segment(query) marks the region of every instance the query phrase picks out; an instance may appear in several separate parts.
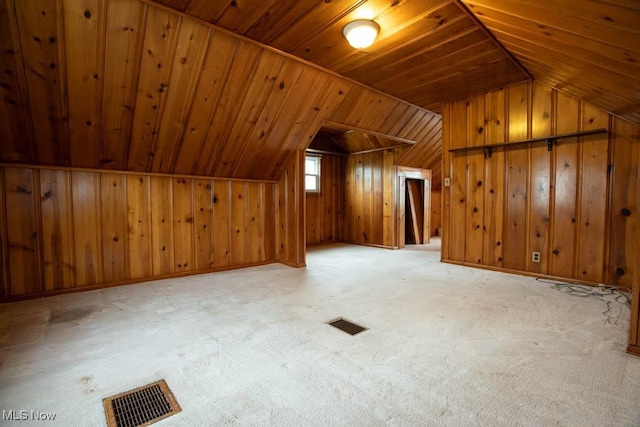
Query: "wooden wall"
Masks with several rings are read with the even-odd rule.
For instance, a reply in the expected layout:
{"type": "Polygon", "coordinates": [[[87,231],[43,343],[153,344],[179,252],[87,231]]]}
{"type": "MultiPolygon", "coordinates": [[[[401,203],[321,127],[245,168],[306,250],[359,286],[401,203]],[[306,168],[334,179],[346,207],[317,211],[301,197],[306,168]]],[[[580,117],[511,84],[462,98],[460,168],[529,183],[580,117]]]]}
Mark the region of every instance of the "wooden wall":
{"type": "Polygon", "coordinates": [[[442,191],[431,191],[431,226],[430,228],[431,236],[437,235],[437,231],[439,227],[442,227],[442,191]]]}
{"type": "Polygon", "coordinates": [[[344,231],[345,198],[346,184],[345,179],[347,158],[344,156],[323,154],[321,158],[321,176],[320,193],[306,193],[306,244],[316,244],[336,242],[341,242],[345,240],[344,231]]]}
{"type": "Polygon", "coordinates": [[[306,200],[304,184],[305,151],[299,149],[291,158],[277,186],[277,199],[275,215],[277,223],[276,236],[276,250],[277,260],[282,263],[294,267],[304,267],[306,263],[306,246],[305,211],[306,200]]]}
{"type": "Polygon", "coordinates": [[[65,291],[142,281],[185,274],[200,273],[275,261],[275,183],[265,182],[83,170],[13,167],[5,165],[0,168],[0,199],[2,203],[0,218],[2,245],[2,283],[0,299],[30,295],[42,295],[65,291]]]}
{"type": "Polygon", "coordinates": [[[638,211],[637,189],[640,142],[639,127],[544,85],[528,83],[472,97],[465,102],[448,103],[444,107],[444,177],[451,177],[451,187],[443,187],[444,230],[443,259],[477,265],[629,287],[640,273],[634,253],[634,240],[638,211]],[[491,158],[486,158],[481,150],[452,155],[448,149],[587,130],[606,127],[608,134],[563,140],[548,153],[545,141],[518,148],[495,150],[491,158]],[[541,263],[531,262],[531,251],[541,252],[541,263]]]}
{"type": "Polygon", "coordinates": [[[0,0],[0,161],[33,164],[239,178],[279,180],[293,152],[306,149],[324,120],[419,142],[426,149],[440,150],[439,142],[427,138],[432,128],[440,125],[440,116],[372,89],[294,57],[160,5],[137,0],[0,0]]]}
{"type": "MultiPolygon", "coordinates": [[[[640,273],[637,272],[634,276],[632,290],[632,301],[630,331],[629,344],[628,351],[639,356],[640,356],[640,273]]],[[[634,265],[638,268],[640,268],[640,223],[637,221],[633,253],[634,251],[634,265]]],[[[640,182],[639,182],[636,189],[636,196],[639,205],[640,203],[640,182]]],[[[640,177],[640,157],[638,157],[637,176],[640,177]]],[[[640,149],[637,154],[640,156],[640,149]]]]}
{"type": "Polygon", "coordinates": [[[395,187],[396,183],[395,156],[394,150],[385,150],[376,152],[350,155],[347,160],[346,179],[346,240],[353,243],[393,247],[397,246],[395,187]]]}

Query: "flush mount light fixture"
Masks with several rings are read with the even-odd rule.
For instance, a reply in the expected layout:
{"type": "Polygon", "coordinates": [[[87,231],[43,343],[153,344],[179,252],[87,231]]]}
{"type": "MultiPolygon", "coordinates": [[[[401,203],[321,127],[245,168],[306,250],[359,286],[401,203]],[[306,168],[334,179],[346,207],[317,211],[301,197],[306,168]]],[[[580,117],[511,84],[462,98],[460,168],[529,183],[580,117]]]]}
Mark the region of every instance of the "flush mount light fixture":
{"type": "Polygon", "coordinates": [[[378,24],[371,20],[355,20],[346,25],[343,30],[343,34],[351,46],[357,49],[363,49],[368,47],[373,43],[377,36],[380,29],[378,24]]]}

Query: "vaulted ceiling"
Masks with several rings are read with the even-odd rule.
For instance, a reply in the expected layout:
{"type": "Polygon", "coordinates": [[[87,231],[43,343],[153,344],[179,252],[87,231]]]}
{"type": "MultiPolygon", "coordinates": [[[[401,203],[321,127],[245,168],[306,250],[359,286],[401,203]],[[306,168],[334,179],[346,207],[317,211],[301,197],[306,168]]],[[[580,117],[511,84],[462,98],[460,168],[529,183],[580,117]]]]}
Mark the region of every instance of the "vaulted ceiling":
{"type": "Polygon", "coordinates": [[[299,57],[430,110],[440,112],[440,102],[467,96],[469,93],[480,92],[529,79],[529,75],[491,35],[476,20],[458,0],[328,0],[245,0],[223,1],[199,0],[155,0],[158,2],[299,57]],[[354,49],[346,43],[342,33],[343,27],[353,19],[374,19],[382,29],[374,45],[363,50],[354,49]]]}
{"type": "Polygon", "coordinates": [[[533,75],[535,79],[589,102],[630,121],[640,124],[640,0],[517,0],[462,0],[477,17],[496,37],[533,75]]]}
{"type": "Polygon", "coordinates": [[[640,125],[640,2],[633,0],[353,0],[0,0],[0,161],[228,177],[277,179],[294,151],[306,148],[320,127],[327,121],[416,143],[398,152],[398,162],[409,166],[433,168],[434,186],[440,177],[441,125],[441,103],[534,78],[640,125]],[[344,25],[355,18],[375,18],[382,32],[372,47],[359,51],[348,46],[341,33],[344,25]]]}
{"type": "Polygon", "coordinates": [[[0,104],[0,161],[224,177],[278,179],[295,151],[306,148],[324,121],[430,146],[432,158],[423,160],[439,171],[440,140],[430,137],[442,121],[438,115],[295,58],[154,3],[136,0],[0,0],[0,28],[0,61],[2,98],[0,104]]]}

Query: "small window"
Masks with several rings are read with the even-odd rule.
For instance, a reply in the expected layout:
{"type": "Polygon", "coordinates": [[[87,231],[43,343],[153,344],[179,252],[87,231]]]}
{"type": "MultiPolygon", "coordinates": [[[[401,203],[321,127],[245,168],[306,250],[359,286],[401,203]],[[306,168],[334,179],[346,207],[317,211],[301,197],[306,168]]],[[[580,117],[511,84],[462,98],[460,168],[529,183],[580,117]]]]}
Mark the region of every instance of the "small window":
{"type": "Polygon", "coordinates": [[[305,163],[305,188],[307,192],[311,192],[320,193],[320,157],[316,156],[307,156],[305,163]]]}

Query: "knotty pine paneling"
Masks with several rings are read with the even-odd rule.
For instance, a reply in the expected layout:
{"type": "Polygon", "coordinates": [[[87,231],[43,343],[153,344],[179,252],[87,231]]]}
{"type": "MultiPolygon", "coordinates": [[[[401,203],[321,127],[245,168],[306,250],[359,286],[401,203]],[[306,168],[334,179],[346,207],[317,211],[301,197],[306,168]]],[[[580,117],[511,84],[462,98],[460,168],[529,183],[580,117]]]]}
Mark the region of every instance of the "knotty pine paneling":
{"type": "Polygon", "coordinates": [[[634,249],[638,210],[638,173],[640,149],[640,130],[637,126],[542,84],[519,84],[473,97],[469,101],[444,104],[444,169],[452,179],[451,187],[443,187],[444,228],[443,259],[597,283],[606,283],[630,288],[639,274],[634,249]],[[559,140],[550,153],[544,141],[513,148],[495,149],[491,158],[485,157],[482,151],[448,154],[449,149],[475,145],[480,138],[486,144],[594,129],[607,128],[609,134],[559,140]],[[541,253],[541,263],[530,261],[533,250],[541,253]],[[482,258],[470,256],[479,254],[478,246],[482,248],[482,258]],[[476,209],[485,211],[482,220],[476,209]],[[479,225],[484,232],[475,233],[479,225]],[[482,186],[476,179],[483,176],[482,186]]]}
{"type": "Polygon", "coordinates": [[[346,168],[347,158],[343,156],[323,154],[321,158],[321,180],[319,193],[306,192],[306,245],[336,242],[341,242],[345,240],[344,232],[345,214],[346,168]]]}
{"type": "Polygon", "coordinates": [[[384,150],[370,153],[354,154],[348,157],[346,166],[345,239],[352,243],[391,247],[397,246],[395,224],[395,212],[396,203],[395,178],[396,170],[393,166],[395,157],[394,150],[384,150]]]}
{"type": "Polygon", "coordinates": [[[242,181],[182,176],[150,175],[109,171],[15,167],[4,165],[0,167],[2,179],[1,201],[3,208],[0,216],[3,246],[2,267],[5,299],[50,294],[73,289],[83,289],[149,280],[178,274],[199,273],[275,261],[274,232],[275,222],[266,218],[275,216],[274,182],[242,181]]]}
{"type": "Polygon", "coordinates": [[[430,230],[430,235],[434,236],[438,235],[438,229],[442,227],[442,191],[431,191],[431,207],[430,230]]]}
{"type": "Polygon", "coordinates": [[[37,293],[44,290],[44,284],[41,277],[43,262],[40,254],[42,242],[38,237],[41,233],[38,219],[40,215],[37,201],[39,172],[30,169],[12,168],[7,168],[3,170],[4,175],[3,179],[4,183],[3,191],[6,210],[2,218],[7,222],[2,226],[7,233],[8,256],[4,258],[8,281],[7,286],[7,295],[16,293],[21,294],[37,293]]]}
{"type": "Polygon", "coordinates": [[[552,2],[540,2],[533,0],[510,1],[506,0],[461,0],[476,16],[534,77],[539,82],[554,86],[575,97],[586,100],[605,110],[636,124],[640,124],[640,95],[637,89],[640,84],[640,35],[638,28],[640,9],[636,1],[599,1],[577,2],[570,0],[560,0],[552,2]]]}
{"type": "Polygon", "coordinates": [[[497,44],[457,0],[415,0],[404,2],[375,1],[359,2],[348,1],[268,0],[257,2],[212,2],[208,0],[155,0],[155,1],[279,49],[397,96],[402,96],[423,107],[463,96],[473,91],[482,91],[529,79],[528,73],[497,44]],[[374,45],[362,50],[357,50],[348,45],[341,32],[347,23],[365,17],[374,17],[382,30],[374,45]]]}
{"type": "Polygon", "coordinates": [[[0,16],[6,17],[0,39],[3,49],[0,58],[2,69],[0,117],[0,161],[59,166],[270,180],[280,180],[293,152],[306,149],[323,122],[327,121],[417,141],[409,158],[417,167],[439,168],[440,143],[438,138],[439,116],[261,44],[240,37],[211,24],[143,0],[0,0],[0,16]]]}
{"type": "Polygon", "coordinates": [[[304,219],[306,200],[304,184],[305,151],[299,150],[293,154],[283,175],[277,185],[277,200],[275,217],[277,222],[276,233],[275,237],[277,260],[282,263],[294,267],[304,267],[306,263],[306,232],[304,219]]]}
{"type": "MultiPolygon", "coordinates": [[[[43,169],[39,171],[40,177],[40,204],[42,223],[42,236],[44,276],[44,287],[46,291],[51,291],[75,287],[74,254],[72,201],[70,197],[71,175],[64,171],[43,169]]],[[[108,223],[111,219],[112,205],[104,206],[110,211],[101,213],[108,223]]],[[[110,255],[112,246],[111,242],[105,242],[105,254],[110,255]]],[[[111,202],[108,188],[101,190],[111,202]]],[[[125,228],[120,226],[119,231],[125,228]]]]}

